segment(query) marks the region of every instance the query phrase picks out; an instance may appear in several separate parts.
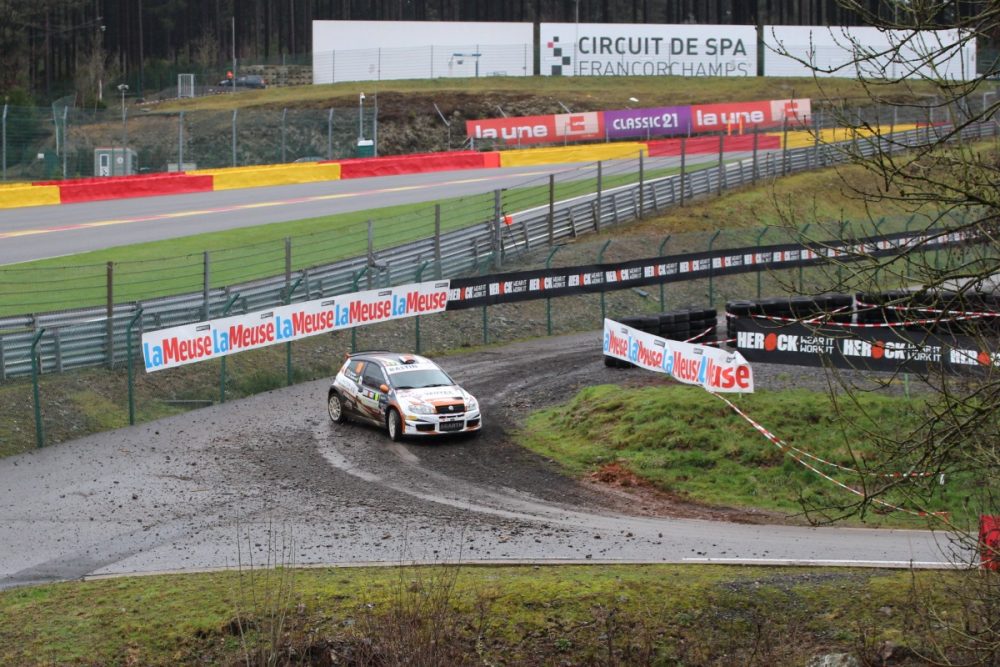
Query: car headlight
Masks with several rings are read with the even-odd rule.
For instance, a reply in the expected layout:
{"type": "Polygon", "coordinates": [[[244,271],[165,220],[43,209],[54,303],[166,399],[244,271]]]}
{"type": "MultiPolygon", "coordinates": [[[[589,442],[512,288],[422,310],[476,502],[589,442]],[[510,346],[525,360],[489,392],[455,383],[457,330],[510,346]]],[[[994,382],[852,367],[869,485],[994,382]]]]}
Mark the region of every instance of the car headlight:
{"type": "Polygon", "coordinates": [[[409,412],[417,414],[433,414],[434,410],[433,406],[428,404],[420,403],[409,405],[408,410],[409,412]]]}
{"type": "Polygon", "coordinates": [[[478,409],[478,403],[475,398],[470,396],[466,401],[466,411],[474,411],[478,409]]]}

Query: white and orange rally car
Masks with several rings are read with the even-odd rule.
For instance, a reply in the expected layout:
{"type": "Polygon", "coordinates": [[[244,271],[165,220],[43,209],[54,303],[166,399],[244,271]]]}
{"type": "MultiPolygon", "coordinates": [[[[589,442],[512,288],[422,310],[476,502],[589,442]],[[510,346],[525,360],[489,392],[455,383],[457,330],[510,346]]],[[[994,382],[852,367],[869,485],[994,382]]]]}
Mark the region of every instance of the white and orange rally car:
{"type": "Polygon", "coordinates": [[[478,432],[482,424],[478,401],[432,361],[422,356],[382,351],[369,351],[349,355],[334,380],[328,392],[328,411],[332,422],[341,423],[351,417],[386,428],[391,439],[397,442],[402,436],[478,432]]]}

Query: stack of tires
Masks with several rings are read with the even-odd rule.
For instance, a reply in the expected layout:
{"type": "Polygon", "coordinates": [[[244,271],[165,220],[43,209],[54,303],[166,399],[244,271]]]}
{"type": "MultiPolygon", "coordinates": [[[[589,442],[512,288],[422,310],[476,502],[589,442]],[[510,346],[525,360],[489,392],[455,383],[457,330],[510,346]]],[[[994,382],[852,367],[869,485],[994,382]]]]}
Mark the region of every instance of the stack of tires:
{"type": "Polygon", "coordinates": [[[852,322],[853,300],[852,295],[831,293],[812,296],[781,297],[756,300],[735,300],[726,303],[727,323],[727,338],[732,339],[736,337],[736,321],[740,318],[758,317],[773,318],[775,325],[779,325],[782,321],[805,320],[815,319],[817,325],[821,326],[823,322],[841,322],[848,323],[852,322]]]}
{"type": "MultiPolygon", "coordinates": [[[[618,321],[632,328],[670,340],[685,341],[698,336],[697,340],[691,342],[702,343],[717,341],[717,311],[713,309],[684,309],[661,313],[657,315],[628,317],[622,318],[618,321]]],[[[604,362],[607,367],[632,367],[632,363],[605,355],[604,362]]]]}
{"type": "Polygon", "coordinates": [[[971,292],[962,294],[949,291],[912,292],[905,289],[874,293],[866,292],[858,293],[857,297],[859,304],[873,304],[869,306],[859,306],[858,321],[864,323],[902,323],[906,330],[946,335],[951,334],[974,336],[988,335],[993,336],[1000,332],[1000,317],[988,316],[962,317],[963,313],[1000,313],[1000,294],[971,292]]]}

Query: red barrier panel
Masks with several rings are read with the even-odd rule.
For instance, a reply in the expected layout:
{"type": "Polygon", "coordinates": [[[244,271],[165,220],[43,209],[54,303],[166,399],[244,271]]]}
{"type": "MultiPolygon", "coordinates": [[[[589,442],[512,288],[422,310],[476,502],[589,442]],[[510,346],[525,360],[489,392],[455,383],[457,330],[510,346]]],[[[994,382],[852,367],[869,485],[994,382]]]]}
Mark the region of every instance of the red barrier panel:
{"type": "Polygon", "coordinates": [[[499,157],[487,158],[495,154],[470,151],[457,152],[433,153],[373,158],[365,158],[338,160],[341,165],[341,179],[358,178],[449,170],[474,169],[488,167],[494,161],[499,164],[499,157]]]}
{"type": "Polygon", "coordinates": [[[209,175],[192,176],[183,174],[158,174],[146,176],[79,179],[67,181],[56,181],[47,183],[59,186],[61,203],[74,203],[101,200],[203,192],[210,192],[213,188],[213,177],[209,175]]]}
{"type": "MultiPolygon", "coordinates": [[[[699,136],[684,139],[683,148],[687,153],[702,154],[719,153],[719,136],[699,136]]],[[[650,157],[680,156],[682,149],[682,139],[669,139],[646,142],[650,157]]],[[[754,141],[754,135],[731,135],[723,137],[723,152],[746,151],[753,151],[754,141]]],[[[776,149],[781,147],[781,139],[779,135],[763,134],[757,134],[757,149],[776,149]]]]}
{"type": "Polygon", "coordinates": [[[985,569],[1000,571],[1000,516],[992,515],[980,515],[979,549],[980,547],[981,566],[985,569]]]}

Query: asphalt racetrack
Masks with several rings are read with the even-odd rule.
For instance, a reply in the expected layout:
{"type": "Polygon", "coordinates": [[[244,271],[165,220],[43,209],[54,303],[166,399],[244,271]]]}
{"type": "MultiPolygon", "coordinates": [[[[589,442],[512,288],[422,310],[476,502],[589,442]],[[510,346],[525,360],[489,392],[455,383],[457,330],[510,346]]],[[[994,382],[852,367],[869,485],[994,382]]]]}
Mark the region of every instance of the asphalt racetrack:
{"type": "MultiPolygon", "coordinates": [[[[133,244],[253,226],[405,204],[417,204],[523,186],[548,186],[548,173],[556,174],[557,182],[595,178],[596,168],[590,164],[468,170],[344,180],[191,194],[113,200],[13,209],[0,209],[0,265],[29,261],[133,244]]],[[[679,158],[657,158],[645,160],[646,171],[679,166],[679,158]]],[[[716,154],[687,156],[687,164],[694,167],[700,162],[717,163],[716,154]]],[[[605,174],[615,172],[614,162],[607,162],[605,174]]],[[[626,169],[634,174],[636,160],[626,169]]],[[[745,156],[732,152],[726,159],[745,156]]]]}
{"type": "Polygon", "coordinates": [[[275,559],[268,542],[294,541],[294,565],[426,562],[607,562],[798,564],[891,567],[943,567],[970,559],[968,553],[954,553],[946,534],[909,530],[818,528],[688,518],[649,504],[646,498],[571,479],[517,443],[511,427],[530,410],[568,398],[583,386],[624,380],[641,369],[607,369],[602,362],[599,331],[519,343],[443,359],[441,364],[482,401],[485,427],[478,437],[429,442],[415,439],[394,445],[381,430],[360,424],[331,424],[325,410],[327,381],[310,382],[0,460],[0,483],[5,507],[0,516],[0,588],[92,576],[229,567],[275,559]]]}

